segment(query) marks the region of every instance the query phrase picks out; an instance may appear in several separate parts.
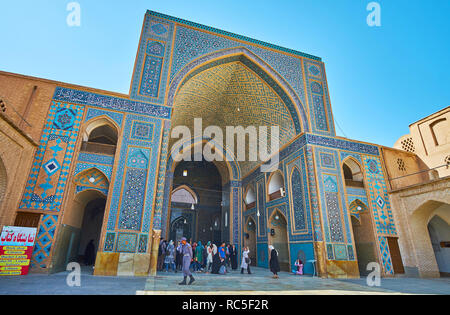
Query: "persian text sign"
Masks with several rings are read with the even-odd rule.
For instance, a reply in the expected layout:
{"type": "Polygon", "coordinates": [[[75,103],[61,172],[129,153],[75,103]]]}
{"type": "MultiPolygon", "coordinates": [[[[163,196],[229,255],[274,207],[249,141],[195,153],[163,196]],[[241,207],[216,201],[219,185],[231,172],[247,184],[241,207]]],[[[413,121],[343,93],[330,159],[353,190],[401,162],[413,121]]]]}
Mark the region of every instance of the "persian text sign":
{"type": "Polygon", "coordinates": [[[35,241],[37,229],[35,228],[28,228],[4,226],[0,238],[0,276],[27,275],[35,241]]]}

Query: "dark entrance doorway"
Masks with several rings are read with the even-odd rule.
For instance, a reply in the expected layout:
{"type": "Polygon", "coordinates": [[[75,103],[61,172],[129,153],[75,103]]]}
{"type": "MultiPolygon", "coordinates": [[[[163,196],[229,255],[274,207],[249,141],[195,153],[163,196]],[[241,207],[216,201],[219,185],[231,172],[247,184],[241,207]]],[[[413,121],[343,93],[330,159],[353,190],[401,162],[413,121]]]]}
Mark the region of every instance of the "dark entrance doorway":
{"type": "Polygon", "coordinates": [[[177,241],[183,236],[192,242],[196,242],[200,241],[204,244],[210,241],[216,244],[229,241],[229,202],[224,202],[229,195],[229,190],[223,187],[222,178],[218,169],[214,163],[204,160],[190,162],[186,161],[180,162],[175,169],[173,183],[171,201],[170,230],[168,235],[171,240],[177,241]]]}
{"type": "Polygon", "coordinates": [[[98,248],[101,232],[106,202],[105,198],[101,197],[93,200],[88,203],[85,208],[78,249],[78,261],[87,266],[93,266],[95,263],[95,259],[98,248]]]}

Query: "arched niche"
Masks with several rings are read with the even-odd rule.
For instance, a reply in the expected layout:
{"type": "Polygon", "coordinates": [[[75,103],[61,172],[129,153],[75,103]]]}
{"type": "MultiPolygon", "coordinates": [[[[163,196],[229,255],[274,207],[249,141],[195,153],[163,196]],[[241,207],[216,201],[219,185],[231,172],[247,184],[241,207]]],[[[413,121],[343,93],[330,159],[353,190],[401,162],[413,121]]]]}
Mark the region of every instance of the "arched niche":
{"type": "Polygon", "coordinates": [[[256,193],[253,185],[251,184],[249,184],[246,188],[244,195],[244,197],[245,209],[248,210],[254,208],[256,205],[256,193]]]}
{"type": "Polygon", "coordinates": [[[198,204],[198,197],[196,193],[189,187],[185,185],[183,185],[178,187],[172,192],[171,199],[171,203],[190,204],[194,205],[198,204]]]}
{"type": "Polygon", "coordinates": [[[81,151],[93,153],[99,153],[111,155],[115,155],[116,147],[118,142],[119,132],[119,128],[116,123],[107,117],[100,117],[92,120],[86,123],[84,127],[82,132],[83,140],[81,151]]]}
{"type": "Polygon", "coordinates": [[[283,213],[277,208],[273,213],[269,219],[269,227],[270,231],[269,238],[269,244],[274,246],[274,247],[278,252],[278,258],[281,270],[284,271],[291,271],[290,264],[290,260],[289,241],[287,229],[287,219],[283,213]]]}
{"type": "Polygon", "coordinates": [[[268,201],[270,201],[284,197],[286,193],[285,186],[284,176],[280,170],[277,170],[271,174],[268,180],[267,187],[268,201]]]}
{"type": "Polygon", "coordinates": [[[364,186],[364,182],[363,184],[364,177],[361,166],[360,165],[357,161],[352,158],[349,158],[344,161],[343,166],[343,172],[346,185],[347,186],[355,187],[359,187],[363,188],[364,186]]]}

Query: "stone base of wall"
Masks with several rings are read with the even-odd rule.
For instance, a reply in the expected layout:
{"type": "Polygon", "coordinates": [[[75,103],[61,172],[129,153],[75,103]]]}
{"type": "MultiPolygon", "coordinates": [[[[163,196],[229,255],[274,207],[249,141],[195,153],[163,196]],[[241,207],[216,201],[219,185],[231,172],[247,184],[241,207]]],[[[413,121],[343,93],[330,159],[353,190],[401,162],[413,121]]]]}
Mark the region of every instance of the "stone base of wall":
{"type": "Polygon", "coordinates": [[[150,263],[150,254],[138,254],[118,253],[114,253],[98,252],[94,272],[94,276],[125,276],[146,277],[149,275],[150,263]]]}
{"type": "Polygon", "coordinates": [[[347,279],[360,278],[360,275],[357,261],[343,261],[327,260],[327,272],[328,278],[343,279],[347,279]]]}

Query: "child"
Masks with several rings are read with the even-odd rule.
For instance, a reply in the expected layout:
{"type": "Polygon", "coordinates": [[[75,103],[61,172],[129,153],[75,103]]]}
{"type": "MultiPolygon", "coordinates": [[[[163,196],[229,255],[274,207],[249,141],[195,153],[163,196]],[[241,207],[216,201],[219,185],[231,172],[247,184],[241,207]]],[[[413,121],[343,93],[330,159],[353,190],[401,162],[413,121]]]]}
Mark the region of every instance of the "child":
{"type": "Polygon", "coordinates": [[[295,263],[296,269],[297,270],[293,270],[293,273],[296,275],[303,275],[303,266],[304,266],[302,261],[301,259],[297,259],[295,263]]]}

